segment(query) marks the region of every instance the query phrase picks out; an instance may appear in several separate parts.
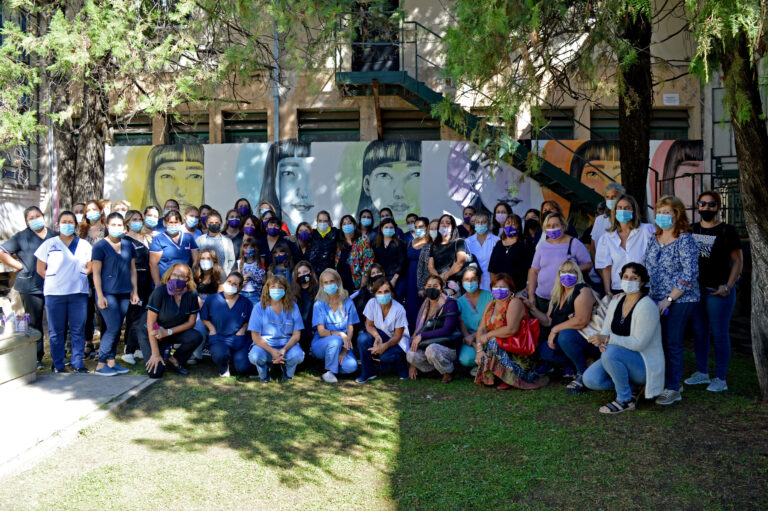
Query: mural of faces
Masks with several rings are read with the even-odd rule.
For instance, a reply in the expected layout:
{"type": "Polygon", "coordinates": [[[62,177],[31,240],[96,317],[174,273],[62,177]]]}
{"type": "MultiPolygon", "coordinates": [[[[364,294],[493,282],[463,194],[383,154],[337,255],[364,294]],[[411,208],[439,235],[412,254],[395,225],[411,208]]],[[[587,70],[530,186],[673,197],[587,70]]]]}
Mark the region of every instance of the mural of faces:
{"type": "Polygon", "coordinates": [[[396,222],[403,223],[409,213],[419,214],[421,209],[420,199],[421,191],[421,142],[401,141],[393,142],[385,141],[383,142],[371,142],[367,148],[363,160],[363,175],[361,197],[358,209],[371,209],[377,212],[386,207],[392,210],[396,222]]]}
{"type": "Polygon", "coordinates": [[[202,145],[168,145],[153,147],[149,154],[148,161],[148,168],[147,188],[149,201],[145,201],[145,206],[165,203],[168,199],[176,199],[182,211],[189,206],[198,206],[204,202],[204,149],[202,145]]]}
{"type": "Polygon", "coordinates": [[[276,174],[278,185],[278,194],[284,220],[292,231],[303,221],[314,216],[315,212],[315,207],[310,179],[312,165],[314,158],[310,156],[311,152],[310,144],[288,141],[280,143],[276,174]]]}

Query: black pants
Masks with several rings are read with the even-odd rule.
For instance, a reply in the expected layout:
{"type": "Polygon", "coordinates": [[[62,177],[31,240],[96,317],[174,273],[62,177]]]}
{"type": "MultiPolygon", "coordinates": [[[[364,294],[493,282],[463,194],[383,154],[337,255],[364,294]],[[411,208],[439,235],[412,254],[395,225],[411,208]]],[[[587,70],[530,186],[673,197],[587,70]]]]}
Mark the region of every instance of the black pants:
{"type": "MultiPolygon", "coordinates": [[[[22,293],[20,294],[25,313],[30,315],[30,327],[41,332],[43,334],[43,322],[44,296],[41,294],[34,294],[22,293]]],[[[41,335],[40,339],[37,342],[37,361],[41,362],[44,355],[44,335],[41,335]]]]}
{"type": "Polygon", "coordinates": [[[145,308],[148,298],[152,291],[151,282],[147,281],[144,285],[141,281],[138,284],[138,292],[140,303],[136,305],[130,305],[126,314],[124,335],[125,351],[126,354],[133,354],[139,347],[138,332],[143,323],[146,329],[145,308]]]}
{"type": "MultiPolygon", "coordinates": [[[[195,349],[203,340],[202,335],[193,328],[161,339],[157,342],[162,353],[167,348],[171,349],[174,344],[180,344],[179,348],[174,351],[173,356],[179,365],[183,365],[188,360],[195,349]]],[[[137,328],[139,345],[144,357],[145,362],[149,359],[152,353],[146,323],[146,311],[143,317],[144,326],[140,328],[137,328]]],[[[160,378],[164,374],[165,366],[159,365],[154,371],[147,371],[149,378],[160,378]]]]}

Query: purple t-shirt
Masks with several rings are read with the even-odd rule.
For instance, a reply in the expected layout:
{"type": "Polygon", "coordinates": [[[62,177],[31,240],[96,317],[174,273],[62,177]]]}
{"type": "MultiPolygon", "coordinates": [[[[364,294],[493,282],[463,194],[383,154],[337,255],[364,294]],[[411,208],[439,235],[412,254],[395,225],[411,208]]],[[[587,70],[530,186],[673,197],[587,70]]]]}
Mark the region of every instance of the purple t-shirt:
{"type": "MultiPolygon", "coordinates": [[[[546,241],[540,244],[537,248],[532,263],[532,267],[538,270],[538,284],[534,294],[547,300],[551,298],[552,290],[558,275],[558,270],[560,266],[568,257],[569,243],[553,243],[546,241]]],[[[577,239],[573,238],[571,245],[571,253],[570,257],[580,265],[591,262],[590,256],[584,245],[577,239]]]]}

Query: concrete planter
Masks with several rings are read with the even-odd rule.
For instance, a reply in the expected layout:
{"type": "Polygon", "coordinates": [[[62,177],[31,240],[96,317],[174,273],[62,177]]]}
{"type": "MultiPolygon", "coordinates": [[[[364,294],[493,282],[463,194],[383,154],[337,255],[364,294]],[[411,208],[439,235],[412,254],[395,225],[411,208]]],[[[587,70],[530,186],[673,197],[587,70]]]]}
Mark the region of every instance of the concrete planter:
{"type": "Polygon", "coordinates": [[[32,330],[27,333],[15,333],[8,337],[0,339],[0,391],[34,381],[37,377],[36,368],[36,343],[42,334],[38,331],[32,330]]]}

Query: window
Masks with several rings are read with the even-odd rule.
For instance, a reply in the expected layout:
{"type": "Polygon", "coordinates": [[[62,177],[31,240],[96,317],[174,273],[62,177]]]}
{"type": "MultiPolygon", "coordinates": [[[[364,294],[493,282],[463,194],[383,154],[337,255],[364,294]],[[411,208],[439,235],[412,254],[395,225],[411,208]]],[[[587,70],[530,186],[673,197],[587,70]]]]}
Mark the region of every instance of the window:
{"type": "Polygon", "coordinates": [[[543,110],[541,115],[545,118],[545,123],[538,135],[538,139],[543,140],[559,139],[560,140],[572,140],[574,137],[574,113],[573,109],[559,109],[555,110],[543,110]]]}
{"type": "Polygon", "coordinates": [[[592,133],[591,138],[594,140],[619,140],[619,114],[618,109],[610,109],[608,110],[591,110],[590,117],[591,117],[590,128],[592,133]]]}
{"type": "Polygon", "coordinates": [[[360,141],[360,111],[340,110],[298,110],[298,138],[300,142],[333,141],[360,141]]]}
{"type": "Polygon", "coordinates": [[[209,141],[209,116],[206,112],[205,114],[196,114],[171,120],[169,132],[170,135],[169,140],[169,144],[183,144],[187,145],[202,144],[207,144],[209,141]]]}
{"type": "Polygon", "coordinates": [[[222,112],[223,119],[224,139],[224,143],[252,143],[267,142],[268,116],[267,112],[222,112]]]}
{"type": "Polygon", "coordinates": [[[687,109],[654,109],[652,113],[650,140],[688,140],[688,136],[689,122],[687,109]]]}
{"type": "Polygon", "coordinates": [[[126,123],[121,123],[118,121],[114,131],[113,142],[115,146],[128,146],[151,145],[153,141],[152,132],[152,120],[150,116],[146,115],[136,115],[126,123]]]}
{"type": "Polygon", "coordinates": [[[440,125],[439,121],[427,114],[417,110],[405,110],[381,109],[381,115],[383,136],[383,140],[441,140],[440,125]]]}

